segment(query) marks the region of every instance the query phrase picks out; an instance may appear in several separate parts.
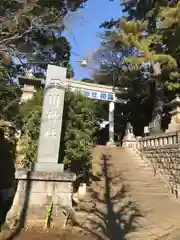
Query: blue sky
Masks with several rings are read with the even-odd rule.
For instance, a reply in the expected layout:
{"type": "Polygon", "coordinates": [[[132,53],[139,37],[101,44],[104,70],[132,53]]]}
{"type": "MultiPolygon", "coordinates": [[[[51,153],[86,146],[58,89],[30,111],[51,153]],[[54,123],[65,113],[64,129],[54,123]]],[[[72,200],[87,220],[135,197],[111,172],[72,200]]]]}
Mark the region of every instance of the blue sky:
{"type": "Polygon", "coordinates": [[[91,55],[93,51],[97,49],[100,44],[100,39],[97,34],[104,30],[99,28],[100,24],[111,19],[112,17],[116,19],[121,16],[120,0],[108,1],[110,0],[88,0],[87,4],[86,4],[85,8],[79,10],[74,13],[69,13],[65,20],[65,24],[67,27],[63,35],[66,36],[70,42],[72,47],[71,64],[74,70],[75,74],[75,79],[80,79],[84,77],[87,77],[91,75],[92,69],[89,68],[83,69],[77,61],[81,60],[86,57],[91,55]]]}

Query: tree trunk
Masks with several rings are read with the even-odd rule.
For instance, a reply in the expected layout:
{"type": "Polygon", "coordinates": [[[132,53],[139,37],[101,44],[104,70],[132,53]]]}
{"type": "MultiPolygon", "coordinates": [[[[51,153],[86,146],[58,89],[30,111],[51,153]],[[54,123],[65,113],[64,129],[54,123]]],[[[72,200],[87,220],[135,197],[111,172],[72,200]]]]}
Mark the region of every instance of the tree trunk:
{"type": "Polygon", "coordinates": [[[162,119],[163,110],[164,104],[164,87],[162,83],[157,83],[156,81],[155,86],[155,94],[154,103],[154,107],[152,115],[152,119],[149,128],[150,126],[150,135],[154,135],[162,133],[161,125],[162,119]]]}

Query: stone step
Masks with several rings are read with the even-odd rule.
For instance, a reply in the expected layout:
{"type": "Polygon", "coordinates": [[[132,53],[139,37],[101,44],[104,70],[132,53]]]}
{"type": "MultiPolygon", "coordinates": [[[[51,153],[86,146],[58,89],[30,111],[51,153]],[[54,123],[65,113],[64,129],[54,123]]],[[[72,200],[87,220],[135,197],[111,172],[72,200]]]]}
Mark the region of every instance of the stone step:
{"type": "MultiPolygon", "coordinates": [[[[141,167],[145,166],[143,167],[148,167],[152,168],[151,165],[149,165],[145,163],[138,161],[140,162],[136,161],[138,162],[130,161],[132,162],[124,161],[119,162],[115,161],[110,161],[106,163],[110,165],[107,166],[111,165],[110,166],[114,165],[112,166],[126,167],[124,166],[131,168],[129,169],[134,168],[141,167]]],[[[102,163],[103,165],[103,162],[102,163]]]]}
{"type": "Polygon", "coordinates": [[[144,163],[138,162],[135,164],[139,167],[141,167],[145,169],[152,170],[154,170],[152,169],[154,168],[149,165],[144,163]]]}
{"type": "Polygon", "coordinates": [[[142,185],[143,186],[138,185],[140,186],[135,187],[132,185],[128,185],[127,187],[129,188],[127,189],[133,193],[136,192],[143,192],[156,193],[160,193],[165,194],[165,193],[169,195],[172,195],[171,191],[169,191],[171,190],[167,188],[163,188],[157,187],[159,188],[153,187],[148,187],[148,188],[142,185]]]}
{"type": "Polygon", "coordinates": [[[129,170],[133,169],[133,168],[135,169],[146,168],[150,170],[153,169],[151,166],[141,164],[135,163],[122,163],[112,162],[108,165],[107,166],[107,167],[112,166],[117,167],[118,165],[119,169],[121,166],[122,170],[124,168],[129,168],[129,170]]]}
{"type": "Polygon", "coordinates": [[[134,196],[130,196],[133,198],[134,202],[137,206],[141,206],[143,210],[144,209],[149,209],[149,210],[153,209],[157,209],[158,207],[159,211],[163,209],[169,210],[170,208],[172,211],[176,210],[177,206],[177,203],[175,199],[173,199],[170,195],[169,197],[165,196],[166,197],[162,196],[161,195],[161,199],[159,196],[153,196],[153,198],[147,195],[147,196],[142,195],[140,196],[135,196],[135,199],[134,196]],[[160,200],[162,201],[159,201],[160,200]]]}
{"type": "Polygon", "coordinates": [[[180,228],[176,228],[178,229],[172,230],[170,231],[160,238],[159,240],[179,240],[180,238],[180,228]]]}
{"type": "Polygon", "coordinates": [[[151,192],[158,193],[167,193],[167,189],[163,188],[152,187],[148,187],[140,185],[135,187],[131,186],[128,186],[128,189],[133,192],[136,191],[140,192],[144,191],[142,192],[146,192],[153,193],[151,192]]]}
{"type": "Polygon", "coordinates": [[[148,170],[143,168],[137,167],[138,168],[133,168],[130,170],[129,171],[127,167],[121,168],[117,166],[116,167],[115,169],[110,168],[106,170],[109,172],[113,172],[117,173],[117,171],[122,172],[120,173],[132,174],[137,175],[137,171],[138,173],[139,174],[144,175],[148,175],[153,177],[154,179],[154,172],[152,170],[148,170]]]}
{"type": "Polygon", "coordinates": [[[152,169],[146,169],[140,166],[133,167],[133,165],[130,170],[129,167],[124,165],[123,167],[122,167],[118,165],[113,166],[116,168],[111,167],[107,167],[107,170],[109,170],[113,169],[113,171],[120,170],[122,172],[129,172],[129,173],[131,172],[135,174],[136,173],[137,175],[137,172],[143,174],[155,175],[154,174],[152,169]]]}
{"type": "Polygon", "coordinates": [[[140,157],[139,156],[135,157],[137,156],[119,156],[121,159],[122,160],[118,162],[125,162],[129,163],[127,162],[131,163],[130,162],[134,163],[139,162],[149,163],[148,159],[147,161],[146,161],[140,157]]]}
{"type": "MultiPolygon", "coordinates": [[[[133,192],[134,193],[129,193],[129,195],[128,195],[132,200],[134,202],[140,205],[141,204],[143,204],[144,207],[146,205],[151,206],[152,203],[154,207],[154,203],[158,202],[162,202],[160,203],[164,204],[164,202],[168,202],[165,200],[167,200],[171,201],[172,197],[171,195],[167,193],[168,194],[162,194],[154,193],[156,194],[151,193],[147,193],[149,192],[143,194],[142,192],[138,193],[137,191],[137,193],[133,192]]],[[[170,203],[173,204],[173,201],[170,203]]],[[[175,205],[175,200],[174,203],[175,205]]]]}
{"type": "Polygon", "coordinates": [[[141,186],[145,187],[149,188],[147,187],[154,188],[162,188],[162,187],[166,189],[170,189],[170,188],[166,186],[163,182],[152,181],[149,179],[146,181],[142,181],[144,180],[138,181],[132,181],[134,180],[130,181],[131,180],[127,181],[124,181],[124,184],[127,184],[135,188],[137,187],[135,186],[141,186]]]}
{"type": "MultiPolygon", "coordinates": [[[[133,156],[125,154],[122,155],[122,154],[119,155],[118,153],[118,157],[117,155],[116,159],[113,159],[112,157],[108,159],[114,161],[115,160],[119,162],[133,162],[139,161],[146,162],[142,157],[138,156],[133,156]],[[118,160],[119,158],[119,161],[118,160]]],[[[149,162],[149,160],[146,161],[149,162]]]]}
{"type": "MultiPolygon", "coordinates": [[[[132,179],[141,180],[139,179],[143,180],[143,178],[145,182],[149,180],[150,178],[150,181],[154,182],[158,182],[158,181],[154,175],[155,174],[147,172],[139,171],[137,174],[136,170],[132,171],[121,171],[121,175],[122,177],[127,179],[127,181],[128,181],[132,179]],[[136,175],[135,173],[136,171],[136,175]]],[[[116,174],[113,175],[116,176],[116,174]]],[[[118,170],[117,168],[116,171],[118,170]]]]}
{"type": "MultiPolygon", "coordinates": [[[[171,229],[176,228],[174,227],[179,226],[176,224],[179,224],[180,218],[180,217],[176,216],[177,214],[174,213],[167,216],[166,212],[165,211],[163,212],[164,211],[159,211],[159,216],[161,215],[161,217],[158,217],[155,215],[151,215],[151,211],[150,213],[149,211],[148,218],[152,220],[151,221],[155,223],[157,227],[160,227],[165,230],[168,231],[171,229]]],[[[158,209],[154,209],[154,211],[158,212],[158,209]]]]}
{"type": "Polygon", "coordinates": [[[118,162],[111,161],[107,163],[110,163],[112,165],[113,163],[113,166],[130,167],[130,169],[134,167],[137,167],[135,168],[140,167],[150,167],[148,168],[152,169],[152,167],[146,163],[140,161],[134,162],[124,162],[118,163],[120,162],[118,162]]]}
{"type": "Polygon", "coordinates": [[[139,226],[149,227],[149,229],[152,229],[157,227],[167,231],[168,230],[172,229],[174,228],[174,224],[170,223],[167,220],[166,222],[166,218],[164,219],[155,217],[151,215],[152,216],[148,218],[144,216],[137,218],[137,223],[134,225],[138,227],[139,226]]]}
{"type": "MultiPolygon", "coordinates": [[[[127,187],[125,195],[127,197],[120,197],[120,200],[116,199],[117,203],[121,202],[122,204],[128,203],[129,200],[135,205],[142,215],[142,217],[135,217],[135,229],[136,230],[126,235],[127,240],[157,240],[157,238],[167,233],[172,228],[179,226],[180,218],[180,200],[176,200],[174,195],[172,195],[169,186],[159,177],[154,175],[152,166],[135,153],[127,149],[123,149],[102,147],[100,151],[104,152],[112,156],[107,161],[109,176],[113,179],[109,181],[111,194],[118,193],[123,185],[127,187]]],[[[95,184],[94,186],[97,190],[105,192],[105,180],[102,176],[100,183],[99,181],[100,188],[97,188],[95,184]]],[[[102,169],[103,164],[103,160],[96,159],[97,165],[98,163],[102,169]]],[[[104,210],[108,208],[105,203],[104,210]]],[[[103,209],[103,204],[101,206],[103,209]]],[[[102,198],[103,200],[103,193],[102,198]]]]}
{"type": "Polygon", "coordinates": [[[161,236],[162,234],[161,232],[161,235],[154,234],[154,233],[147,229],[148,230],[143,229],[143,231],[136,232],[132,232],[127,235],[127,240],[147,240],[145,239],[150,240],[154,240],[161,236]]]}
{"type": "Polygon", "coordinates": [[[165,193],[157,192],[151,192],[137,191],[133,191],[132,193],[133,197],[135,195],[140,195],[144,197],[145,196],[168,196],[171,194],[164,192],[165,193]]]}
{"type": "Polygon", "coordinates": [[[152,171],[148,171],[143,169],[131,169],[131,171],[128,171],[128,169],[121,169],[117,167],[113,170],[112,168],[107,169],[107,172],[112,175],[116,176],[118,174],[122,176],[123,176],[123,175],[128,177],[129,176],[144,177],[146,176],[146,178],[148,177],[152,179],[153,177],[155,181],[156,179],[156,177],[155,177],[153,172],[152,171]],[[137,174],[138,172],[138,176],[137,174]]]}
{"type": "MultiPolygon", "coordinates": [[[[126,183],[130,185],[133,184],[133,186],[140,185],[145,185],[147,187],[158,187],[162,188],[163,187],[167,189],[168,188],[170,187],[167,187],[166,183],[162,182],[164,181],[159,181],[156,179],[152,179],[148,178],[144,180],[143,181],[143,177],[138,179],[139,178],[135,178],[133,175],[132,178],[126,179],[128,178],[124,179],[126,178],[123,179],[123,183],[126,183]]],[[[127,176],[130,177],[132,176],[127,176]]]]}
{"type": "Polygon", "coordinates": [[[143,234],[140,234],[140,229],[138,234],[138,231],[137,233],[133,232],[132,232],[131,236],[129,233],[127,236],[127,240],[147,240],[145,239],[150,240],[179,240],[179,238],[169,238],[168,235],[173,231],[169,230],[164,230],[156,228],[152,229],[151,229],[148,231],[149,235],[145,234],[143,230],[143,234]]]}
{"type": "MultiPolygon", "coordinates": [[[[113,163],[106,166],[107,171],[108,170],[113,169],[115,171],[117,169],[122,170],[120,171],[126,170],[130,172],[133,171],[142,171],[151,173],[153,169],[149,167],[150,168],[145,169],[147,168],[145,166],[141,166],[135,165],[137,166],[132,166],[132,164],[131,164],[128,166],[127,164],[121,165],[115,163],[114,165],[113,163]]],[[[102,168],[104,167],[103,165],[102,168]]]]}

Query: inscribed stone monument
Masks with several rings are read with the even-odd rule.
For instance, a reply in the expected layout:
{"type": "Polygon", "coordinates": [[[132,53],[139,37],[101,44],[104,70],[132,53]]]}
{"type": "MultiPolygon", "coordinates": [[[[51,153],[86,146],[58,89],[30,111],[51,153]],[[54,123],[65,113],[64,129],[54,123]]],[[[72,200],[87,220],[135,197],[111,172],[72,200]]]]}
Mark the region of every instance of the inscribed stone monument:
{"type": "Polygon", "coordinates": [[[52,65],[48,65],[47,74],[44,92],[44,96],[43,109],[41,121],[40,134],[38,147],[38,151],[37,162],[34,167],[34,170],[39,171],[63,171],[63,164],[58,164],[58,160],[60,147],[61,132],[64,103],[65,90],[66,86],[66,68],[61,67],[52,65]]]}
{"type": "Polygon", "coordinates": [[[44,99],[41,123],[38,151],[38,162],[30,169],[20,169],[16,171],[16,178],[18,183],[16,192],[12,207],[7,218],[11,223],[14,218],[19,219],[19,222],[31,227],[32,226],[44,226],[46,222],[47,205],[49,207],[52,202],[53,204],[53,209],[51,215],[53,220],[51,223],[53,227],[59,227],[63,226],[65,219],[64,208],[72,209],[72,196],[73,188],[72,183],[76,180],[76,175],[73,173],[67,173],[63,172],[63,164],[58,164],[62,122],[63,111],[66,82],[66,70],[65,68],[49,65],[47,71],[47,76],[44,93],[44,99]]]}

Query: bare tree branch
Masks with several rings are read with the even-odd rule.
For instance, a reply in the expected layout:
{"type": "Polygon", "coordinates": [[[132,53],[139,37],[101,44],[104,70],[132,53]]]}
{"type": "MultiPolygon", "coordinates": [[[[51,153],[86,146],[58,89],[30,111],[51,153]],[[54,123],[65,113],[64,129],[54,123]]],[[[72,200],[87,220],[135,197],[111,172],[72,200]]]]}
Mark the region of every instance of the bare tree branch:
{"type": "Polygon", "coordinates": [[[20,39],[25,35],[31,32],[32,31],[34,26],[33,25],[35,21],[36,20],[32,20],[31,25],[27,30],[22,33],[21,34],[10,37],[7,38],[2,40],[1,42],[0,40],[0,44],[8,44],[6,43],[10,42],[20,39]]]}

